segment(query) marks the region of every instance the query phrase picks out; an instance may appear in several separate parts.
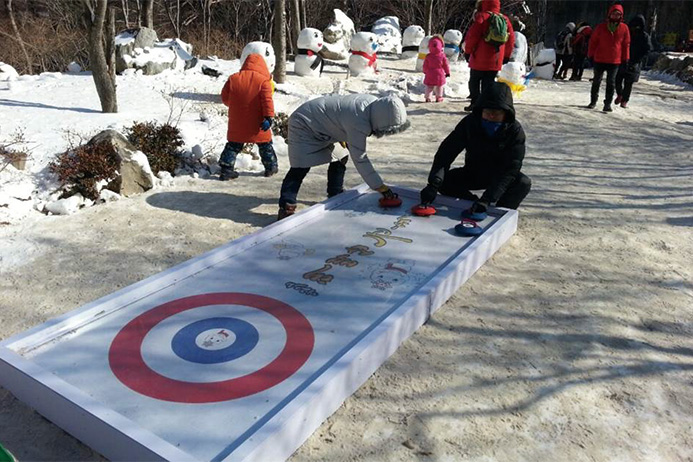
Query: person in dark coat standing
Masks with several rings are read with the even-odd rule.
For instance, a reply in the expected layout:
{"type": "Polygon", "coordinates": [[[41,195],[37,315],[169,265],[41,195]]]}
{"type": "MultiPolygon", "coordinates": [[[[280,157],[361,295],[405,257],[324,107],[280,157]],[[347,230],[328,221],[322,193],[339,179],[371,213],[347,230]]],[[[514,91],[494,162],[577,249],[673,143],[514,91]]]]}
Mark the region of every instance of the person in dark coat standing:
{"type": "Polygon", "coordinates": [[[606,91],[603,112],[612,112],[611,104],[614,96],[616,74],[619,67],[622,63],[627,63],[629,59],[630,35],[628,27],[622,22],[624,13],[622,5],[614,4],[608,9],[607,21],[596,26],[590,39],[588,51],[588,58],[594,61],[594,76],[591,89],[591,100],[587,108],[592,109],[596,106],[599,94],[599,90],[604,73],[607,73],[606,91]]]}
{"type": "Polygon", "coordinates": [[[507,35],[505,43],[495,46],[490,42],[486,40],[489,31],[492,15],[500,15],[501,5],[500,0],[481,0],[481,10],[475,14],[473,23],[467,33],[465,40],[465,56],[469,56],[468,60],[470,71],[469,87],[471,104],[463,109],[467,111],[471,111],[481,92],[493,83],[503,64],[508,61],[513,51],[515,39],[513,27],[507,16],[501,15],[506,23],[507,35]]]}
{"type": "Polygon", "coordinates": [[[620,104],[621,108],[626,108],[629,101],[633,85],[639,78],[643,60],[652,49],[651,40],[649,34],[645,31],[646,25],[646,21],[644,16],[640,14],[630,21],[629,26],[631,38],[630,51],[630,60],[626,63],[620,65],[616,78],[616,90],[617,96],[614,104],[620,104]]]}
{"type": "Polygon", "coordinates": [[[428,184],[420,193],[421,204],[425,206],[433,203],[438,194],[474,201],[470,211],[474,213],[484,212],[491,204],[516,210],[531,189],[531,179],[521,172],[525,151],[525,135],[521,124],[516,120],[511,90],[505,83],[495,82],[483,91],[472,113],[464,117],[440,145],[435,155],[428,179],[428,184]],[[450,167],[462,151],[466,151],[464,166],[456,168],[450,167]],[[485,190],[479,198],[469,190],[485,190]]]}
{"type": "Polygon", "coordinates": [[[580,23],[576,28],[576,33],[572,43],[574,53],[573,66],[571,76],[569,80],[574,81],[581,81],[584,69],[589,46],[589,42],[592,31],[591,26],[587,23],[580,23]]]}

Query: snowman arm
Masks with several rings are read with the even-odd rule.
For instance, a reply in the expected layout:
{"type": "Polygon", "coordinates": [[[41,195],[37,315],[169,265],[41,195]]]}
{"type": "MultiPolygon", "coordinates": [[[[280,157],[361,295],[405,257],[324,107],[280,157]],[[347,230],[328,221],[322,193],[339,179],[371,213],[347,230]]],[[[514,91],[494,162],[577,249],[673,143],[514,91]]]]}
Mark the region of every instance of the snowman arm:
{"type": "Polygon", "coordinates": [[[225,84],[222,90],[221,96],[223,104],[229,107],[230,105],[231,83],[231,82],[230,78],[225,84]]]}
{"type": "Polygon", "coordinates": [[[347,143],[349,152],[357,171],[370,188],[375,190],[383,185],[383,181],[379,174],[376,172],[365,151],[366,149],[367,140],[366,136],[360,133],[354,134],[349,133],[347,143]]]}
{"type": "Polygon", "coordinates": [[[262,113],[264,117],[274,117],[274,107],[272,95],[272,84],[271,80],[267,80],[262,83],[261,88],[260,97],[262,109],[262,113]]]}

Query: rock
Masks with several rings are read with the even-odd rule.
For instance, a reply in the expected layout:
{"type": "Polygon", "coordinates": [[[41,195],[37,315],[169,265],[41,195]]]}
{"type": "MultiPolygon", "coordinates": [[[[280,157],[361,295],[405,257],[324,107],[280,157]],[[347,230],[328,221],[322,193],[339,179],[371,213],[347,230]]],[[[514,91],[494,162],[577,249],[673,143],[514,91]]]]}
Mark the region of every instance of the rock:
{"type": "Polygon", "coordinates": [[[343,60],[348,58],[350,49],[351,37],[355,34],[354,23],[345,13],[338,9],[334,9],[332,21],[323,32],[324,41],[325,41],[323,49],[320,51],[320,55],[327,59],[338,60],[343,60]]]}
{"type": "Polygon", "coordinates": [[[81,72],[82,71],[82,67],[77,63],[73,61],[67,67],[67,72],[70,73],[76,74],[81,72]]]}
{"type": "Polygon", "coordinates": [[[116,72],[120,73],[131,67],[127,61],[122,57],[127,56],[133,57],[137,48],[142,49],[146,47],[153,47],[158,40],[156,32],[152,29],[143,27],[138,29],[128,29],[122,32],[115,37],[116,55],[116,72]]]}
{"type": "Polygon", "coordinates": [[[106,141],[111,144],[115,150],[119,158],[119,165],[118,170],[120,174],[117,178],[110,182],[106,188],[123,196],[128,196],[144,192],[155,186],[155,179],[145,155],[139,151],[121,134],[114,130],[106,130],[101,132],[91,139],[88,144],[93,144],[106,141]]]}
{"type": "Polygon", "coordinates": [[[118,194],[112,191],[107,189],[104,189],[100,191],[99,197],[99,201],[104,202],[112,202],[120,200],[123,197],[118,194]]]}
{"type": "Polygon", "coordinates": [[[693,84],[693,56],[687,56],[679,54],[661,54],[653,66],[651,70],[675,75],[677,78],[686,83],[693,84]]]}
{"type": "Polygon", "coordinates": [[[387,16],[377,20],[374,24],[372,31],[378,38],[379,52],[384,53],[401,54],[402,50],[402,35],[398,18],[394,16],[387,16]]]}
{"type": "Polygon", "coordinates": [[[166,39],[162,41],[158,41],[155,30],[146,28],[130,29],[120,33],[116,38],[116,72],[121,74],[130,69],[140,70],[146,75],[153,75],[158,74],[168,69],[179,70],[186,70],[193,67],[197,64],[197,58],[192,56],[192,45],[177,39],[166,39]]]}

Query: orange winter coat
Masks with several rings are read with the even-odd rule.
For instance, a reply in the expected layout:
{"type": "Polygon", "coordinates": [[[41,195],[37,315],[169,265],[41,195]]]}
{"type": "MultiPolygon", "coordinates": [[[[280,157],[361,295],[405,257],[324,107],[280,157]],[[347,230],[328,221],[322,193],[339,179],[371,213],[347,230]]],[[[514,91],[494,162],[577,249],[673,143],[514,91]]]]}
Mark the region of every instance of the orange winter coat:
{"type": "Polygon", "coordinates": [[[246,59],[240,71],[230,76],[223,88],[221,95],[223,103],[228,107],[228,120],[227,141],[243,143],[266,143],[272,141],[272,130],[262,131],[260,127],[264,117],[274,117],[274,108],[272,96],[273,89],[270,74],[262,56],[258,54],[250,54],[246,59]]]}

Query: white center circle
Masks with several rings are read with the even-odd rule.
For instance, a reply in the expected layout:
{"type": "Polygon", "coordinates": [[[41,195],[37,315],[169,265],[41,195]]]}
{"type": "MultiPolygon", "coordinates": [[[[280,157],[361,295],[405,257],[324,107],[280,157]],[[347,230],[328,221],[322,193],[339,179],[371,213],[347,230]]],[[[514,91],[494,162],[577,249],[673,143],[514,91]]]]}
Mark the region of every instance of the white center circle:
{"type": "Polygon", "coordinates": [[[195,342],[197,346],[205,350],[214,351],[223,349],[233,344],[236,339],[235,333],[225,328],[216,328],[203,331],[196,337],[195,342]]]}

